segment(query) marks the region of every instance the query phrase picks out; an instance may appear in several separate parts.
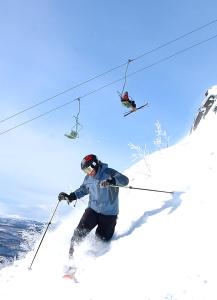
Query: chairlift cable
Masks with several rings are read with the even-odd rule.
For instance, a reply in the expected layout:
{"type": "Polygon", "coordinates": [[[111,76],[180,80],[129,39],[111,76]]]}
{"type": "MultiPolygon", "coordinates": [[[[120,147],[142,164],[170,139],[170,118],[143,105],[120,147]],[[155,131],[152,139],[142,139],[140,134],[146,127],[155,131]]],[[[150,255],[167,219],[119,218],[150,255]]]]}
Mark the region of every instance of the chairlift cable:
{"type": "Polygon", "coordinates": [[[127,64],[124,77],[124,82],[121,94],[122,97],[126,84],[126,83],[128,68],[131,61],[132,63],[133,59],[129,59],[127,63],[127,64]]]}
{"type": "MultiPolygon", "coordinates": [[[[102,73],[92,77],[78,84],[60,92],[51,97],[45,99],[35,104],[17,112],[5,118],[0,120],[0,124],[1,123],[5,122],[27,111],[54,99],[70,91],[90,82],[107,74],[126,65],[126,66],[130,63],[126,62],[122,64],[121,64],[102,73]]],[[[215,19],[211,21],[199,27],[198,27],[191,31],[181,35],[176,38],[164,43],[157,47],[145,52],[142,54],[134,58],[133,61],[137,60],[149,54],[159,50],[177,41],[186,37],[211,25],[217,22],[217,19],[215,19]]]]}
{"type": "MultiPolygon", "coordinates": [[[[201,41],[181,50],[174,53],[157,61],[138,70],[134,72],[127,75],[125,76],[128,77],[133,76],[138,73],[151,68],[154,66],[159,64],[191,49],[202,44],[211,40],[217,37],[217,33],[209,38],[201,41]]],[[[0,132],[0,136],[19,127],[46,115],[53,112],[78,100],[78,98],[76,98],[65,103],[48,111],[33,118],[23,122],[19,124],[4,131],[0,132]]],[[[99,91],[118,82],[119,82],[125,78],[123,77],[120,78],[87,93],[82,96],[78,97],[81,99],[90,96],[90,95],[99,91]]]]}

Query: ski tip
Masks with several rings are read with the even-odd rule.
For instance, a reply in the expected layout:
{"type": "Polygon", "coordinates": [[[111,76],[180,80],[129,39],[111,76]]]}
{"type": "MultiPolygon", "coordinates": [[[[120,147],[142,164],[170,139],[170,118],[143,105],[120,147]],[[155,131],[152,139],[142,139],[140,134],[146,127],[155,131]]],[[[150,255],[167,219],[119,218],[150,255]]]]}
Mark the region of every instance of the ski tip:
{"type": "Polygon", "coordinates": [[[64,279],[75,280],[74,274],[65,274],[61,277],[64,279]]]}
{"type": "Polygon", "coordinates": [[[78,281],[75,276],[74,274],[64,274],[62,277],[63,279],[70,280],[76,283],[78,283],[78,281]]]}

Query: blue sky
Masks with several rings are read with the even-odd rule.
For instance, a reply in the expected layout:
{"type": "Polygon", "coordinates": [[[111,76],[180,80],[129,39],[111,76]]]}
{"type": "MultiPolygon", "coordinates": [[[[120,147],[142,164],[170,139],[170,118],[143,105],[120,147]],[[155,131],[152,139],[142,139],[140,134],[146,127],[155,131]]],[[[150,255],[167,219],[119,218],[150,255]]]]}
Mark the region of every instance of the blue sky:
{"type": "MultiPolygon", "coordinates": [[[[216,68],[217,38],[210,41],[145,70],[127,79],[126,88],[139,105],[148,100],[149,107],[123,119],[124,109],[121,105],[116,91],[122,91],[123,80],[87,97],[81,99],[81,110],[79,121],[82,125],[79,139],[72,141],[63,136],[75,124],[73,117],[78,111],[78,103],[76,102],[16,129],[1,136],[0,163],[1,188],[0,213],[23,215],[36,219],[48,214],[55,202],[58,192],[75,188],[82,182],[83,175],[80,169],[81,158],[88,153],[94,152],[112,167],[122,171],[132,165],[132,151],[128,145],[130,143],[144,147],[150,152],[155,150],[154,141],[156,137],[155,124],[157,119],[170,138],[170,144],[174,144],[181,139],[189,132],[194,116],[207,88],[216,84],[216,68]]],[[[144,1],[8,1],[0,4],[0,32],[1,38],[0,57],[1,105],[0,120],[57,94],[140,55],[199,27],[215,19],[216,1],[153,1],[148,3],[144,1]]],[[[6,122],[0,124],[1,132],[103,86],[124,76],[125,66],[98,79],[53,99],[6,122]]],[[[210,26],[134,62],[129,65],[129,73],[136,71],[216,34],[217,30],[217,22],[210,26]]]]}

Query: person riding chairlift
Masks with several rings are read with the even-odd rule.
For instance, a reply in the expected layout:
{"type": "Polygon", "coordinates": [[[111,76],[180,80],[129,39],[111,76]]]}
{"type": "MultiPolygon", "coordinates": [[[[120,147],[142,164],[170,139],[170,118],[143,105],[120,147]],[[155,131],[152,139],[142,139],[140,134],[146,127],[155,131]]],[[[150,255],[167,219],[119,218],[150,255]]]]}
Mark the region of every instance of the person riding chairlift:
{"type": "Polygon", "coordinates": [[[121,96],[121,100],[122,104],[128,108],[129,108],[133,111],[137,110],[136,109],[136,104],[134,100],[129,99],[128,93],[127,91],[122,95],[121,96]]]}

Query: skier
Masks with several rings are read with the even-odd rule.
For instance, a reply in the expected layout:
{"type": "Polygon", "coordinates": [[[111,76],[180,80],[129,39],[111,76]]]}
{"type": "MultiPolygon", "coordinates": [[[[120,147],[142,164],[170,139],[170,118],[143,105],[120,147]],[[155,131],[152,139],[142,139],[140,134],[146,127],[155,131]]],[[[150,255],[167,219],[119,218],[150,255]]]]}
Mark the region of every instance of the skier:
{"type": "Polygon", "coordinates": [[[89,154],[82,159],[81,168],[86,174],[82,185],[72,193],[68,194],[64,192],[61,192],[58,197],[59,201],[66,200],[68,204],[88,194],[89,194],[89,200],[88,205],[71,239],[71,243],[69,251],[69,258],[72,259],[74,251],[74,246],[78,244],[87,236],[90,231],[96,227],[95,235],[103,241],[109,241],[112,237],[114,233],[119,209],[119,197],[118,199],[119,190],[118,186],[126,186],[130,180],[126,176],[111,168],[109,168],[107,164],[103,163],[93,154],[89,154]]]}
{"type": "Polygon", "coordinates": [[[122,96],[121,94],[121,100],[122,104],[128,108],[132,109],[130,110],[132,111],[136,111],[136,104],[134,100],[130,100],[128,94],[127,90],[122,96]]]}

